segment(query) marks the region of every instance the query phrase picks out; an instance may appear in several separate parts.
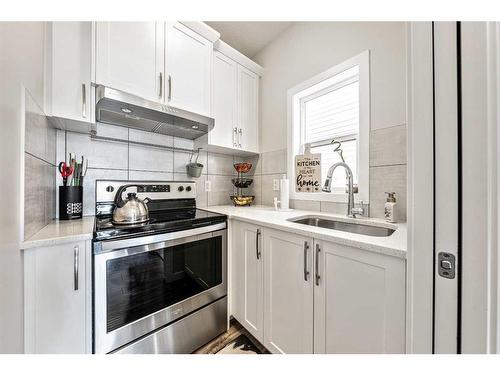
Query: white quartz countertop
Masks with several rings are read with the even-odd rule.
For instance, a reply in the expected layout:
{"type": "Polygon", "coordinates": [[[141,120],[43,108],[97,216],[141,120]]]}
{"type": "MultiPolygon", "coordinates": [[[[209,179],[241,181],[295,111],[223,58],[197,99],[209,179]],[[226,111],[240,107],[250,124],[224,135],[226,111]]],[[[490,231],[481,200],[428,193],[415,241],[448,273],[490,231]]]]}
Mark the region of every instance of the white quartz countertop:
{"type": "Polygon", "coordinates": [[[87,216],[80,219],[64,221],[62,220],[54,220],[52,221],[31,237],[19,244],[21,249],[27,249],[55,245],[84,240],[89,240],[93,238],[94,222],[94,216],[87,216]]]}
{"type": "Polygon", "coordinates": [[[336,215],[318,212],[298,210],[282,211],[276,211],[273,207],[263,206],[240,207],[228,206],[208,206],[207,210],[227,215],[229,219],[239,220],[280,230],[288,231],[293,233],[333,242],[357,248],[402,258],[406,258],[407,240],[407,230],[406,223],[400,223],[392,224],[380,219],[370,218],[362,218],[350,219],[342,215],[336,215]],[[358,234],[290,222],[286,219],[308,216],[310,215],[335,219],[341,221],[372,225],[395,229],[395,231],[392,235],[385,237],[378,237],[358,234]]]}

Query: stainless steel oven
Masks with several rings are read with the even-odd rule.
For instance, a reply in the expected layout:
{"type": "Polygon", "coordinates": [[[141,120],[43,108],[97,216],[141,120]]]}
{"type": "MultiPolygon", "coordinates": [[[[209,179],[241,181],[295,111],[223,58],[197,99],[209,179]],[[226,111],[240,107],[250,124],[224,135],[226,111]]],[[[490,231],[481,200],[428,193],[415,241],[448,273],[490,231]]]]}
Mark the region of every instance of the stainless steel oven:
{"type": "Polygon", "coordinates": [[[227,329],[227,276],[226,271],[227,253],[226,222],[202,227],[142,237],[94,242],[94,352],[99,353],[179,353],[192,351],[227,329]]]}

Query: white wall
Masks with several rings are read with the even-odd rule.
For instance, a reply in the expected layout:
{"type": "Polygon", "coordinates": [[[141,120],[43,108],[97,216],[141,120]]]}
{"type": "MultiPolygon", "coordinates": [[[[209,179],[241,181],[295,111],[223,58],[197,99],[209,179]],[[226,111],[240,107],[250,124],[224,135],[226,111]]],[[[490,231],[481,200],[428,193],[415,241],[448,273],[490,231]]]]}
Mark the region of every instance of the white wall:
{"type": "Polygon", "coordinates": [[[21,99],[24,95],[23,85],[29,90],[36,101],[43,106],[43,23],[27,22],[23,23],[11,22],[0,22],[0,124],[1,128],[0,147],[0,181],[2,201],[2,208],[0,218],[0,353],[23,352],[23,293],[22,260],[19,244],[21,232],[20,223],[21,203],[21,157],[23,150],[21,134],[24,109],[21,99]]]}
{"type": "Polygon", "coordinates": [[[286,148],[286,124],[287,120],[286,105],[286,94],[288,89],[337,64],[370,48],[371,98],[371,130],[406,124],[406,105],[405,24],[388,22],[300,22],[287,29],[276,39],[255,56],[254,60],[265,68],[265,73],[261,80],[261,152],[267,152],[286,148]]]}

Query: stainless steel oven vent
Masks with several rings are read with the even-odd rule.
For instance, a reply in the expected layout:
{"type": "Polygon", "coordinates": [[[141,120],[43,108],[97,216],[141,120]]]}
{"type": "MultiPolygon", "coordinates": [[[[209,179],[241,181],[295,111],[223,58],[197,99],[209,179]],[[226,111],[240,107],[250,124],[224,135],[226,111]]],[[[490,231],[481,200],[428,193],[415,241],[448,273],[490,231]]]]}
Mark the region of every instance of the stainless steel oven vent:
{"type": "Polygon", "coordinates": [[[189,139],[196,139],[208,133],[214,126],[215,120],[209,117],[141,98],[137,96],[101,85],[96,86],[96,122],[98,122],[167,135],[189,139]]]}

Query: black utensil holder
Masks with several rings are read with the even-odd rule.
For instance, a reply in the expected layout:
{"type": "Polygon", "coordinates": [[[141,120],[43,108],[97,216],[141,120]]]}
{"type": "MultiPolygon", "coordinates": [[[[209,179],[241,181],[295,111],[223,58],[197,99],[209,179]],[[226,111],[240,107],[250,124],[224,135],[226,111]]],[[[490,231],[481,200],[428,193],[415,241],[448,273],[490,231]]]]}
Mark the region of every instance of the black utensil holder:
{"type": "Polygon", "coordinates": [[[83,186],[59,186],[59,220],[67,220],[78,219],[82,218],[83,212],[83,186]]]}

